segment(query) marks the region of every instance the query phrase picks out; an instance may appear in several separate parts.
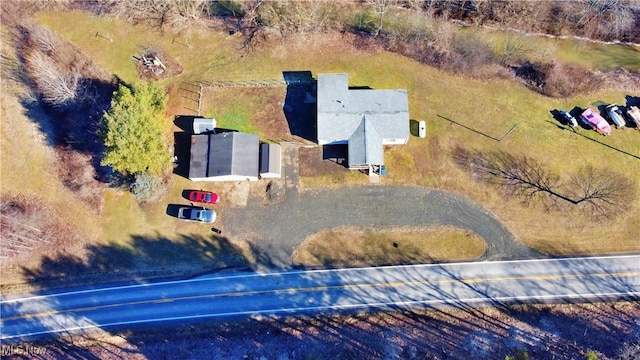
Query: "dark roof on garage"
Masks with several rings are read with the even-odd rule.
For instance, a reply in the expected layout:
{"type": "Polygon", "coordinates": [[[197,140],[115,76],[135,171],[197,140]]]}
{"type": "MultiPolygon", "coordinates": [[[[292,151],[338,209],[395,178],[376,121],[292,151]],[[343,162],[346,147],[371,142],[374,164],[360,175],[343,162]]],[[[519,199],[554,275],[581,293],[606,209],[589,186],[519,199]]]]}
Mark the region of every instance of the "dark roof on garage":
{"type": "Polygon", "coordinates": [[[259,139],[258,135],[235,132],[226,132],[216,134],[196,135],[192,136],[191,155],[189,173],[189,178],[208,178],[222,176],[230,176],[257,177],[259,169],[259,139]]]}

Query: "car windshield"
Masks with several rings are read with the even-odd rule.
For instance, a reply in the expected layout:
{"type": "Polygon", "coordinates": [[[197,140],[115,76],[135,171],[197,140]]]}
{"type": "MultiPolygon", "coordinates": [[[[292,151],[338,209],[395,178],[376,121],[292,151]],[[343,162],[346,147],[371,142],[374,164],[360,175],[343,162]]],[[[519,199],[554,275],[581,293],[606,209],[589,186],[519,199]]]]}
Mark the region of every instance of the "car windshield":
{"type": "Polygon", "coordinates": [[[213,222],[215,218],[215,212],[211,210],[203,210],[201,215],[202,221],[207,222],[213,222]]]}
{"type": "Polygon", "coordinates": [[[206,193],[205,197],[205,201],[207,202],[211,202],[212,198],[212,194],[210,193],[206,193]]]}

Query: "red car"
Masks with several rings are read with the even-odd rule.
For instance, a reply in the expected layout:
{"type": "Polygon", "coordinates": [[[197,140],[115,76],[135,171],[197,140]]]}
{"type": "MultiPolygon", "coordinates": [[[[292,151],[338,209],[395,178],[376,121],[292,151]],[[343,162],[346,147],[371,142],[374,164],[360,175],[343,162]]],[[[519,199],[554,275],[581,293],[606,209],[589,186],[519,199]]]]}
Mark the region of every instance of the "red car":
{"type": "Polygon", "coordinates": [[[189,199],[191,202],[211,204],[215,204],[219,202],[220,199],[218,195],[215,193],[210,192],[206,191],[191,191],[189,194],[189,199]]]}

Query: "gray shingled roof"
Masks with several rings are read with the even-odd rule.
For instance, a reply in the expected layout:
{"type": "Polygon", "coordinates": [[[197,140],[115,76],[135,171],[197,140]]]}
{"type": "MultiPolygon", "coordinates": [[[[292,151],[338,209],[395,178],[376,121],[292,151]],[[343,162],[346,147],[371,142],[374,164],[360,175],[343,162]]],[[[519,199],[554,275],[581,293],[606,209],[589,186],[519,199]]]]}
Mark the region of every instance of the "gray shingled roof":
{"type": "Polygon", "coordinates": [[[189,170],[189,178],[202,178],[206,177],[207,169],[208,157],[209,135],[192,135],[191,138],[190,157],[189,170]]]}
{"type": "Polygon", "coordinates": [[[205,135],[192,135],[191,155],[189,173],[189,178],[198,178],[231,175],[253,177],[257,177],[259,169],[259,139],[258,135],[235,132],[226,132],[222,133],[205,135]]]}
{"type": "MultiPolygon", "coordinates": [[[[318,95],[317,106],[318,110],[317,127],[317,138],[319,144],[343,144],[348,143],[351,149],[351,139],[355,132],[362,126],[362,122],[367,119],[366,128],[376,132],[383,143],[373,146],[372,139],[348,151],[356,157],[356,162],[363,158],[372,160],[365,164],[382,164],[382,160],[373,154],[385,143],[385,139],[409,139],[409,119],[407,90],[348,89],[348,74],[318,74],[318,95]],[[370,162],[374,159],[381,162],[370,162]],[[359,154],[360,150],[366,153],[359,154]]],[[[352,141],[360,141],[357,135],[352,141]]]]}
{"type": "Polygon", "coordinates": [[[384,157],[382,140],[376,129],[372,124],[371,120],[365,115],[357,128],[348,141],[348,163],[349,167],[361,165],[375,164],[380,165],[384,164],[384,157]]]}

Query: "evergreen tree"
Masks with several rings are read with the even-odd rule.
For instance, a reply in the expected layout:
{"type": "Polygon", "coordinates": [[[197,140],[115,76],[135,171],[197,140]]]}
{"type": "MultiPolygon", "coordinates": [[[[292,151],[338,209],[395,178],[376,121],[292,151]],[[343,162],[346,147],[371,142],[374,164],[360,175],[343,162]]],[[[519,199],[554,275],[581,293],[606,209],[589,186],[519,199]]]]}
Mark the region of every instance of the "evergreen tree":
{"type": "Polygon", "coordinates": [[[104,131],[103,135],[106,151],[101,163],[104,166],[110,166],[115,170],[125,175],[145,172],[152,175],[158,175],[164,171],[170,163],[171,156],[168,150],[165,134],[166,120],[164,112],[166,107],[167,99],[164,90],[154,83],[145,84],[121,84],[113,96],[110,110],[103,117],[104,131]]]}

